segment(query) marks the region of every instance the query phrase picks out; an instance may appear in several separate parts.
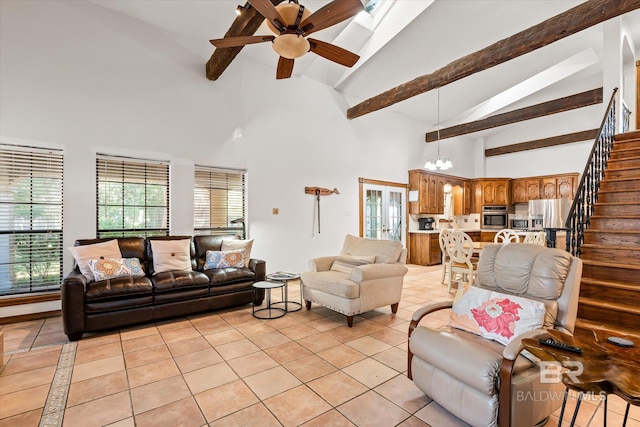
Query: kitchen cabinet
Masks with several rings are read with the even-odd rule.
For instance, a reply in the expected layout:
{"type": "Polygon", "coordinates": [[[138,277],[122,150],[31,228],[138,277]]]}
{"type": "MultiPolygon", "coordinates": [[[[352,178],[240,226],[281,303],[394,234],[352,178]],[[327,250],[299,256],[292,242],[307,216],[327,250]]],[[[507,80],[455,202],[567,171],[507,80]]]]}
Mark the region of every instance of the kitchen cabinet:
{"type": "Polygon", "coordinates": [[[513,180],[512,191],[512,203],[528,203],[529,200],[563,198],[573,198],[578,184],[579,173],[571,173],[569,174],[521,178],[513,180]]]}
{"type": "Polygon", "coordinates": [[[496,232],[483,231],[481,232],[480,241],[483,242],[490,242],[490,243],[494,242],[495,235],[497,234],[497,230],[496,232]]]}
{"type": "Polygon", "coordinates": [[[511,204],[511,179],[493,179],[491,180],[482,180],[482,205],[485,206],[489,205],[500,206],[506,206],[511,204]]]}
{"type": "Polygon", "coordinates": [[[439,233],[410,233],[409,242],[409,263],[419,265],[427,266],[439,264],[441,263],[441,251],[439,245],[439,233]]]}
{"type": "Polygon", "coordinates": [[[472,185],[471,181],[464,181],[463,186],[463,215],[468,215],[472,213],[472,202],[473,198],[472,189],[472,185]]]}
{"type": "Polygon", "coordinates": [[[483,186],[482,180],[472,180],[471,183],[472,192],[471,197],[471,213],[481,213],[483,203],[482,199],[483,193],[482,185],[483,186]]]}
{"type": "Polygon", "coordinates": [[[526,189],[526,179],[512,179],[512,203],[516,204],[517,203],[527,203],[528,201],[526,189]]]}
{"type": "Polygon", "coordinates": [[[540,188],[541,184],[540,179],[536,178],[530,178],[526,180],[526,198],[527,196],[526,203],[530,200],[535,200],[540,199],[540,188]]]}
{"type": "Polygon", "coordinates": [[[444,214],[444,186],[446,182],[446,178],[436,174],[427,173],[420,170],[411,170],[409,173],[409,191],[418,191],[417,201],[409,202],[409,214],[444,214]]]}

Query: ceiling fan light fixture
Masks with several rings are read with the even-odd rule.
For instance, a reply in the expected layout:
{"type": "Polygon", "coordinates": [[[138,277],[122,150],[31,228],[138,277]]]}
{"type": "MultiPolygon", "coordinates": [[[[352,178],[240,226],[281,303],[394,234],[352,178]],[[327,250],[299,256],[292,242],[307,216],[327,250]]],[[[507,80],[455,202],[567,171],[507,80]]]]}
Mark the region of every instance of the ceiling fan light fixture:
{"type": "Polygon", "coordinates": [[[310,49],[310,44],[307,39],[296,34],[283,34],[273,39],[272,46],[273,50],[282,57],[289,59],[296,59],[306,54],[310,49]]]}
{"type": "MultiPolygon", "coordinates": [[[[286,26],[293,26],[296,22],[301,7],[303,9],[302,16],[300,22],[304,21],[306,19],[311,15],[311,11],[303,6],[298,4],[297,2],[278,4],[275,8],[283,19],[283,24],[286,26]]],[[[273,34],[278,35],[280,34],[280,31],[274,27],[272,23],[268,20],[264,20],[268,28],[273,34]]]]}
{"type": "Polygon", "coordinates": [[[235,11],[236,15],[240,16],[242,13],[244,9],[244,7],[240,5],[238,5],[235,11]]]}

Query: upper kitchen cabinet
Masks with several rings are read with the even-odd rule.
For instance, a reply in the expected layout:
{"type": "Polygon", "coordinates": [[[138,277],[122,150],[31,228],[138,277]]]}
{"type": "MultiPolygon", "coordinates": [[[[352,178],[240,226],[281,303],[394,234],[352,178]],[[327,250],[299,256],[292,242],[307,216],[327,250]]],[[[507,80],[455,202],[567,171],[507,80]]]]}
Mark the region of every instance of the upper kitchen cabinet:
{"type": "Polygon", "coordinates": [[[491,180],[483,179],[482,182],[482,205],[485,206],[489,205],[502,206],[508,206],[511,202],[511,179],[507,178],[503,179],[489,179],[491,180]]]}
{"type": "Polygon", "coordinates": [[[569,173],[569,174],[519,178],[513,180],[512,191],[512,203],[528,203],[529,200],[564,198],[573,198],[578,184],[579,173],[569,173]]]}
{"type": "Polygon", "coordinates": [[[409,214],[444,214],[444,186],[445,182],[443,178],[437,175],[424,172],[420,170],[411,170],[409,173],[409,191],[417,191],[417,200],[409,201],[409,214]]]}
{"type": "Polygon", "coordinates": [[[528,200],[526,192],[526,179],[512,179],[512,203],[516,204],[517,203],[526,203],[528,200]]]}
{"type": "Polygon", "coordinates": [[[525,180],[526,190],[526,198],[525,203],[531,200],[535,200],[540,199],[541,189],[541,180],[538,178],[528,178],[525,180]]]}

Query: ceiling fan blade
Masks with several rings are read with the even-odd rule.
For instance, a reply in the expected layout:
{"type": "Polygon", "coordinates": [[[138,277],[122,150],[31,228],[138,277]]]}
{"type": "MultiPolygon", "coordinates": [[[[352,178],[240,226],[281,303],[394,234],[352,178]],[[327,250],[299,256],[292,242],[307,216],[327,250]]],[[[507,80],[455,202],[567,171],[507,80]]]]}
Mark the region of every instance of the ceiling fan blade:
{"type": "Polygon", "coordinates": [[[277,69],[276,75],[276,79],[283,79],[291,77],[293,69],[294,64],[294,60],[292,59],[285,58],[281,56],[279,59],[277,69]]]}
{"type": "Polygon", "coordinates": [[[315,32],[334,25],[347,19],[355,15],[364,9],[360,0],[335,0],[321,8],[315,12],[299,25],[305,35],[315,32]]]}
{"type": "Polygon", "coordinates": [[[270,0],[249,0],[249,3],[266,19],[276,28],[283,31],[286,26],[285,21],[270,0]]]}
{"type": "Polygon", "coordinates": [[[230,37],[219,39],[210,40],[210,43],[214,45],[217,48],[225,48],[243,46],[248,44],[252,44],[270,41],[274,40],[276,36],[266,35],[264,36],[250,36],[230,37]]]}
{"type": "Polygon", "coordinates": [[[310,45],[310,51],[311,51],[329,60],[348,67],[352,67],[359,59],[361,57],[347,50],[329,43],[321,41],[316,39],[308,38],[310,45]]]}

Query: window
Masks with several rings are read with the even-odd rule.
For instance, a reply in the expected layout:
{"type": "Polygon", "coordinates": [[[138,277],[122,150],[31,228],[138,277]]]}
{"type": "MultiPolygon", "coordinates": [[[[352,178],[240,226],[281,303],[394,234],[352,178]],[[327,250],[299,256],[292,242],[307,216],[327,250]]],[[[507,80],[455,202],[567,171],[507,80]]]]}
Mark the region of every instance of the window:
{"type": "Polygon", "coordinates": [[[97,237],[153,236],[169,234],[169,165],[165,163],[128,158],[116,158],[98,155],[96,162],[97,184],[97,237]]]}
{"type": "Polygon", "coordinates": [[[219,169],[196,166],[195,171],[194,204],[194,235],[214,235],[239,233],[242,238],[246,238],[245,217],[245,171],[219,169]]]}
{"type": "Polygon", "coordinates": [[[62,276],[63,173],[63,155],[61,150],[44,149],[7,145],[0,145],[0,295],[7,295],[46,291],[59,289],[62,276]]]}

